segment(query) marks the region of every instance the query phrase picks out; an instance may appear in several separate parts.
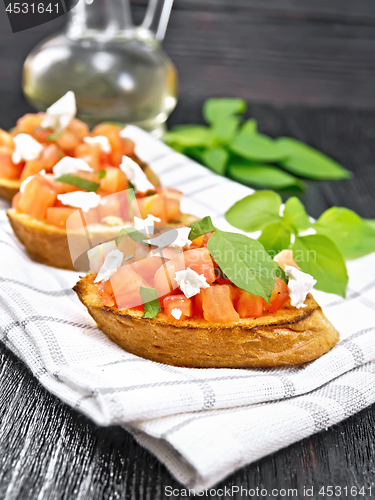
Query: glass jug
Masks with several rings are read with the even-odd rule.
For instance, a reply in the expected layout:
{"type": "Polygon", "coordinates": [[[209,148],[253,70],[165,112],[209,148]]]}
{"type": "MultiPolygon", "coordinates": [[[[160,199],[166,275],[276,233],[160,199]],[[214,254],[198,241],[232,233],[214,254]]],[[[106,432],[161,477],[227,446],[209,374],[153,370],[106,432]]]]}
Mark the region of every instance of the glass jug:
{"type": "Polygon", "coordinates": [[[78,117],[91,126],[104,121],[130,123],[141,127],[159,137],[163,134],[166,120],[176,104],[177,78],[174,66],[161,47],[169,18],[173,0],[150,0],[143,23],[139,26],[133,26],[131,18],[129,0],[79,0],[78,4],[69,12],[68,22],[63,32],[44,41],[33,49],[25,61],[23,73],[23,90],[28,101],[37,109],[43,111],[69,90],[73,90],[76,96],[78,112],[78,117]]]}

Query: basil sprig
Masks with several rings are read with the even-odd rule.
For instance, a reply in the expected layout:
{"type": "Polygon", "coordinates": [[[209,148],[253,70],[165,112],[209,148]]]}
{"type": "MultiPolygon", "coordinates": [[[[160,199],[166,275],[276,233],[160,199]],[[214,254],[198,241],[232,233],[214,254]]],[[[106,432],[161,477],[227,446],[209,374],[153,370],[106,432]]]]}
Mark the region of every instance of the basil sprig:
{"type": "Polygon", "coordinates": [[[274,289],[276,272],[274,263],[271,258],[262,245],[258,241],[241,234],[231,233],[217,230],[208,241],[208,248],[213,258],[223,272],[235,285],[253,295],[260,296],[268,302],[274,289]]]}
{"type": "Polygon", "coordinates": [[[156,289],[152,288],[144,287],[140,287],[140,293],[141,297],[144,307],[144,314],[141,318],[149,318],[154,319],[161,310],[161,308],[158,297],[158,293],[156,289]]]}
{"type": "Polygon", "coordinates": [[[299,192],[304,189],[304,184],[299,177],[318,180],[333,180],[350,178],[353,174],[335,161],[317,150],[293,138],[285,137],[274,139],[264,134],[258,132],[256,119],[243,120],[243,115],[248,107],[243,99],[227,98],[213,98],[205,101],[203,108],[203,116],[208,125],[180,125],[175,127],[164,136],[164,140],[174,149],[200,162],[218,174],[229,177],[246,185],[295,192],[299,192]]]}
{"type": "Polygon", "coordinates": [[[191,229],[190,233],[189,234],[189,240],[193,240],[203,235],[208,233],[213,232],[216,230],[212,222],[211,217],[207,216],[202,219],[194,222],[189,225],[191,229]]]}
{"type": "Polygon", "coordinates": [[[303,205],[297,197],[290,197],[285,204],[283,211],[280,211],[282,201],[279,195],[270,191],[259,191],[235,203],[226,213],[226,219],[234,226],[245,231],[250,232],[261,230],[259,241],[272,256],[284,249],[293,249],[295,259],[303,271],[312,275],[317,281],[316,288],[326,292],[339,294],[344,297],[348,279],[345,260],[356,258],[375,252],[375,225],[373,220],[365,220],[349,209],[340,207],[333,207],[324,212],[315,223],[309,218],[303,205]],[[305,230],[314,234],[304,234],[305,230]]]}
{"type": "Polygon", "coordinates": [[[200,220],[196,221],[189,225],[191,231],[189,235],[189,239],[194,239],[205,234],[215,232],[208,241],[208,248],[211,255],[225,276],[240,288],[254,295],[261,296],[268,302],[271,296],[275,283],[275,277],[278,276],[287,282],[286,275],[276,262],[273,261],[260,242],[244,235],[226,232],[217,229],[213,224],[211,218],[208,216],[200,220]]]}
{"type": "Polygon", "coordinates": [[[62,182],[68,184],[73,185],[79,188],[83,189],[87,191],[96,192],[97,190],[100,186],[100,184],[80,177],[72,174],[64,174],[55,179],[55,181],[57,181],[62,182]]]}

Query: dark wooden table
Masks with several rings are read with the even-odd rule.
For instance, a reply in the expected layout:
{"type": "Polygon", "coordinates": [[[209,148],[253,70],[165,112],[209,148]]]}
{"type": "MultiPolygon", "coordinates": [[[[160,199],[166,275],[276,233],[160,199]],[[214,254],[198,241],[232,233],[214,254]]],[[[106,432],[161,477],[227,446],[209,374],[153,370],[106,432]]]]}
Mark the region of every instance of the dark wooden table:
{"type": "MultiPolygon", "coordinates": [[[[310,183],[303,198],[311,215],[316,216],[331,205],[347,206],[365,217],[375,218],[375,15],[372,0],[311,2],[304,0],[237,1],[221,0],[177,0],[165,46],[176,62],[182,82],[180,103],[170,121],[176,123],[202,120],[199,111],[204,98],[213,95],[240,95],[250,101],[249,114],[258,119],[260,131],[276,136],[286,134],[304,140],[331,155],[356,173],[355,180],[330,183],[310,183]]],[[[165,486],[181,487],[161,464],[120,427],[100,428],[47,392],[33,377],[24,365],[0,343],[0,499],[131,499],[158,500],[166,498],[165,486]]],[[[322,486],[348,486],[349,493],[335,498],[355,498],[350,492],[350,486],[366,487],[366,495],[357,498],[370,498],[367,487],[372,486],[375,498],[375,405],[340,424],[291,446],[246,467],[232,475],[219,486],[253,488],[298,489],[298,498],[312,498],[303,495],[303,488],[314,488],[313,498],[325,498],[318,494],[322,486]]],[[[11,34],[1,6],[0,27],[0,127],[11,127],[17,118],[29,109],[22,96],[20,85],[20,64],[31,46],[63,24],[63,20],[16,35],[11,34]]],[[[142,14],[144,2],[139,1],[135,12],[138,17],[142,14]]]]}

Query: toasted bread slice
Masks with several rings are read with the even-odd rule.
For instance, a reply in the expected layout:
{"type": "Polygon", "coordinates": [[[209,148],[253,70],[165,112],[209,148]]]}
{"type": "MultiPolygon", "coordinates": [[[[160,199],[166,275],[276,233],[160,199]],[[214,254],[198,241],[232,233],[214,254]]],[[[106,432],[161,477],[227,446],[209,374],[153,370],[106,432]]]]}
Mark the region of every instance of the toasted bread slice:
{"type": "Polygon", "coordinates": [[[306,307],[301,309],[291,308],[284,308],[275,313],[265,315],[259,318],[242,319],[237,323],[230,324],[212,323],[196,318],[180,321],[168,319],[163,313],[159,313],[155,319],[144,319],[140,311],[105,307],[97,290],[98,285],[93,283],[92,275],[86,275],[75,285],[74,290],[100,328],[107,334],[109,338],[130,353],[158,362],[183,367],[223,367],[232,368],[269,367],[301,364],[315,359],[327,352],[337,343],[340,335],[324,315],[320,307],[309,293],[305,302],[306,307]]]}
{"type": "Polygon", "coordinates": [[[9,179],[1,178],[0,176],[0,197],[5,199],[11,202],[14,196],[20,189],[21,181],[18,179],[9,179]]]}
{"type": "MultiPolygon", "coordinates": [[[[17,237],[25,246],[30,256],[37,261],[50,266],[70,270],[75,270],[70,254],[67,234],[66,230],[33,218],[14,209],[8,209],[6,212],[13,230],[17,237]]],[[[91,243],[92,247],[102,242],[117,238],[124,224],[112,226],[101,224],[95,224],[95,226],[89,226],[91,243]]],[[[75,233],[76,240],[75,245],[84,249],[87,244],[87,237],[86,232],[77,230],[75,233]],[[80,237],[83,243],[79,245],[80,237]]],[[[186,225],[198,219],[190,214],[183,214],[181,220],[177,222],[167,224],[170,226],[186,225]]]]}

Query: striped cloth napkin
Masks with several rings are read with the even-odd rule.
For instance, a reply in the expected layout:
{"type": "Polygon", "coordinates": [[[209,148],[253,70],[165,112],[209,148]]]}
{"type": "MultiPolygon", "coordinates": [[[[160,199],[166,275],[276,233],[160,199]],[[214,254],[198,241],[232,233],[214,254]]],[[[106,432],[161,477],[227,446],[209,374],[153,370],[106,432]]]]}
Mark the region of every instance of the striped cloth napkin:
{"type": "MultiPolygon", "coordinates": [[[[78,279],[78,273],[55,269],[33,262],[13,234],[6,219],[4,202],[0,211],[0,244],[1,248],[0,273],[0,340],[28,365],[35,377],[51,392],[101,425],[121,424],[144,446],[160,459],[181,483],[198,491],[213,485],[240,467],[334,424],[361,410],[375,401],[375,276],[375,254],[348,263],[350,279],[347,299],[319,292],[313,294],[342,336],[337,346],[321,358],[304,366],[278,369],[198,369],[178,368],[149,361],[129,354],[113,343],[97,327],[71,288],[78,279]]],[[[200,216],[211,215],[216,226],[225,230],[234,230],[225,220],[224,213],[233,203],[251,192],[248,188],[218,176],[170,149],[144,132],[134,127],[128,127],[128,134],[136,142],[138,156],[150,163],[165,185],[176,187],[184,192],[183,211],[200,216]]]]}

